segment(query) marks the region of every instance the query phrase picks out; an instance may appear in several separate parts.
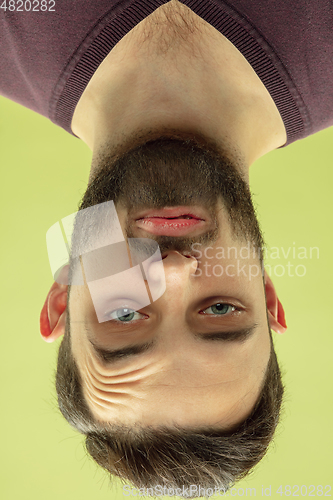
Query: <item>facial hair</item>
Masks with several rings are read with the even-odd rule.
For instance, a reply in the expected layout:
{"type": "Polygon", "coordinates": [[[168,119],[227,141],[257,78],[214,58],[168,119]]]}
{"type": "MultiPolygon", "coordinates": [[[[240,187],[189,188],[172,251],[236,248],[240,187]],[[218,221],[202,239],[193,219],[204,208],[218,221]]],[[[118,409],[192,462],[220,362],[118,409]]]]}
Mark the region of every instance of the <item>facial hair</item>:
{"type": "MultiPolygon", "coordinates": [[[[263,245],[263,239],[252,202],[250,190],[240,171],[239,164],[226,152],[221,150],[213,141],[200,139],[193,137],[183,139],[173,134],[144,142],[120,154],[115,154],[112,148],[107,147],[99,154],[97,163],[94,167],[94,176],[84,195],[79,208],[81,210],[113,199],[115,206],[125,207],[129,217],[135,212],[143,210],[177,206],[201,206],[205,208],[214,222],[213,229],[197,237],[191,238],[148,235],[160,245],[161,254],[167,250],[176,250],[180,252],[189,252],[193,244],[212,245],[217,239],[219,232],[217,212],[217,203],[220,199],[226,211],[235,236],[245,241],[250,241],[256,248],[261,249],[263,245]]],[[[129,224],[126,225],[126,236],[133,239],[134,235],[129,224]]]]}

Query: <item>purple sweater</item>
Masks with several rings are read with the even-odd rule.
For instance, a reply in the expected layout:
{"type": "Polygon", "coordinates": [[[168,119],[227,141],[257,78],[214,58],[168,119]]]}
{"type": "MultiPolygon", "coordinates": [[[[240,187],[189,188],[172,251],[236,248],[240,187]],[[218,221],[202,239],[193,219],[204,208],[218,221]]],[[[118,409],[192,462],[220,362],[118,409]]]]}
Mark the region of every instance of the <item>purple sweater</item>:
{"type": "MultiPolygon", "coordinates": [[[[25,106],[45,116],[72,134],[70,124],[75,107],[87,84],[99,65],[118,41],[136,25],[166,1],[160,0],[86,0],[82,2],[60,0],[47,1],[48,8],[55,3],[54,11],[22,12],[0,11],[0,94],[25,106]]],[[[248,60],[272,96],[283,119],[287,132],[287,144],[307,136],[333,124],[333,3],[328,0],[182,0],[184,4],[228,38],[248,60]]],[[[15,0],[16,7],[22,3],[15,0]]]]}

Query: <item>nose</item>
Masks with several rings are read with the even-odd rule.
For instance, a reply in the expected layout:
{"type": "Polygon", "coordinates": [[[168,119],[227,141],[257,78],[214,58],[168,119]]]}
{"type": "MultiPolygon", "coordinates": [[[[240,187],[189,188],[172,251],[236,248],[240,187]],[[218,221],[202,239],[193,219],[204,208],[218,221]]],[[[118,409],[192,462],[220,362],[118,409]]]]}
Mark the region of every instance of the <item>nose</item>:
{"type": "Polygon", "coordinates": [[[160,291],[156,294],[161,297],[160,290],[163,289],[168,295],[168,301],[172,300],[181,301],[181,298],[187,289],[191,279],[191,275],[195,274],[198,265],[198,261],[195,257],[188,255],[186,256],[177,251],[169,251],[162,254],[162,265],[161,261],[153,262],[149,265],[147,277],[151,291],[160,291]]]}
{"type": "Polygon", "coordinates": [[[149,275],[148,280],[151,291],[157,289],[163,288],[163,293],[158,295],[164,300],[164,312],[169,311],[177,311],[181,315],[184,308],[184,301],[191,286],[192,280],[198,266],[198,262],[196,258],[190,255],[186,256],[177,251],[169,251],[162,254],[162,262],[153,262],[149,268],[149,275]]]}
{"type": "Polygon", "coordinates": [[[163,253],[162,256],[165,271],[167,274],[169,273],[181,275],[194,275],[196,271],[198,266],[198,262],[196,258],[190,254],[182,253],[173,250],[163,253]]]}

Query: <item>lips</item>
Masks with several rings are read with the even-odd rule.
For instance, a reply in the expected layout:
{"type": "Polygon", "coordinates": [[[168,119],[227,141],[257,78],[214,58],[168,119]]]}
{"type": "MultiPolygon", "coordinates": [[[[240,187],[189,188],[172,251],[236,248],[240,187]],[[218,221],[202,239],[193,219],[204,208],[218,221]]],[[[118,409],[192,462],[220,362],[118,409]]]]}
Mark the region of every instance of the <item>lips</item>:
{"type": "Polygon", "coordinates": [[[194,231],[198,232],[204,229],[207,224],[207,217],[202,209],[193,207],[169,207],[159,210],[150,210],[140,214],[139,215],[135,222],[137,227],[144,230],[149,233],[156,235],[175,236],[184,236],[194,231]]]}

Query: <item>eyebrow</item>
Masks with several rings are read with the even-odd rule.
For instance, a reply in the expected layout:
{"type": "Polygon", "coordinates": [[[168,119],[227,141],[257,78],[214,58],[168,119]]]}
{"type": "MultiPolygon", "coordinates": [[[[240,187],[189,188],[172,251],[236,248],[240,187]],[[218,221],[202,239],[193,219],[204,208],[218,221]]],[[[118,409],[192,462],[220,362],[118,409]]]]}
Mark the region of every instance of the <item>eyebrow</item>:
{"type": "Polygon", "coordinates": [[[120,359],[131,357],[152,350],[154,345],[155,345],[155,341],[148,342],[143,344],[135,345],[130,345],[123,348],[115,349],[106,349],[102,347],[97,345],[93,340],[89,339],[89,341],[98,357],[103,364],[108,365],[114,363],[120,359]]]}
{"type": "MultiPolygon", "coordinates": [[[[141,344],[135,344],[127,346],[123,348],[115,349],[107,349],[96,344],[93,340],[89,338],[89,342],[93,347],[95,353],[103,364],[108,366],[117,362],[118,360],[134,356],[150,351],[152,351],[156,344],[155,340],[141,344]]],[[[241,344],[245,343],[254,333],[256,328],[258,325],[255,323],[249,327],[232,331],[215,332],[207,333],[194,333],[195,338],[206,341],[218,341],[233,342],[241,344]]]]}
{"type": "Polygon", "coordinates": [[[253,335],[258,325],[256,322],[249,327],[232,331],[225,332],[225,331],[221,332],[203,333],[196,333],[193,335],[201,340],[212,341],[224,340],[222,341],[231,342],[244,343],[253,335]]]}

